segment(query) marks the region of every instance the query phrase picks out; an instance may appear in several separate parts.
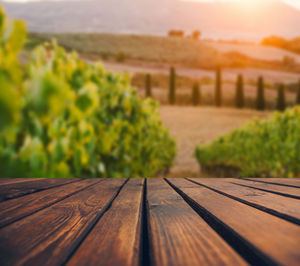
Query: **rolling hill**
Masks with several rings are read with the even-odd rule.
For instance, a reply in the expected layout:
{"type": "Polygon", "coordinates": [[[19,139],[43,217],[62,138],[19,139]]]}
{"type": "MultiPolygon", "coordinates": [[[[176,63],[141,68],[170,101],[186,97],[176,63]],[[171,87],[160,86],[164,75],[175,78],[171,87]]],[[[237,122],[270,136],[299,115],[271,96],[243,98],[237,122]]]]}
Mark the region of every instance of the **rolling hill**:
{"type": "Polygon", "coordinates": [[[257,41],[266,36],[274,34],[289,38],[299,35],[300,11],[282,2],[271,2],[259,3],[250,10],[244,6],[233,3],[202,3],[174,0],[89,0],[85,1],[46,1],[22,3],[16,3],[0,2],[11,16],[26,20],[31,31],[44,32],[102,32],[164,35],[171,29],[182,29],[187,32],[200,28],[205,38],[222,39],[233,39],[257,41]]]}

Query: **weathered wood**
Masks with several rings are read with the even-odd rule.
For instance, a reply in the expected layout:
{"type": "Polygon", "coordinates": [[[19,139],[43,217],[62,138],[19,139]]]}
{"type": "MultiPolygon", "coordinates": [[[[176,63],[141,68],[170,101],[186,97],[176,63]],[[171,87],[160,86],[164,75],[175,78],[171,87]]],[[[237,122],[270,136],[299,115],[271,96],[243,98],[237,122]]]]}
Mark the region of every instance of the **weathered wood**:
{"type": "Polygon", "coordinates": [[[36,192],[50,188],[55,187],[66,184],[78,181],[80,179],[35,179],[37,180],[32,180],[28,181],[13,183],[8,184],[0,185],[0,201],[2,201],[22,196],[28,194],[36,192]]]}
{"type": "Polygon", "coordinates": [[[147,186],[148,216],[149,222],[149,232],[152,263],[156,265],[243,265],[247,263],[213,230],[207,224],[163,179],[149,179],[147,186]]]}
{"type": "Polygon", "coordinates": [[[139,263],[140,248],[141,242],[141,219],[142,207],[143,187],[144,179],[131,179],[124,187],[109,209],[91,231],[87,237],[80,246],[67,265],[111,265],[138,265],[139,263]]]}
{"type": "Polygon", "coordinates": [[[299,247],[300,243],[300,232],[299,219],[300,207],[299,200],[285,195],[297,196],[297,180],[263,179],[251,181],[235,179],[168,179],[148,179],[148,196],[144,192],[143,179],[131,179],[126,183],[126,179],[83,179],[79,180],[45,179],[0,179],[0,190],[5,194],[4,201],[0,203],[0,265],[58,265],[62,264],[77,265],[211,265],[221,264],[236,265],[249,263],[255,265],[270,264],[299,265],[300,257],[299,247]]]}
{"type": "Polygon", "coordinates": [[[37,181],[42,179],[46,179],[44,178],[1,178],[0,176],[0,186],[10,184],[20,183],[20,182],[37,181]]]}
{"type": "Polygon", "coordinates": [[[58,265],[63,264],[78,245],[86,236],[92,227],[106,210],[116,196],[125,181],[124,179],[106,179],[95,185],[88,188],[49,207],[5,227],[0,230],[0,265],[58,265]]]}
{"type": "Polygon", "coordinates": [[[22,197],[22,201],[18,198],[0,202],[0,228],[22,218],[49,206],[68,197],[73,195],[75,193],[84,189],[101,181],[101,179],[87,179],[79,182],[75,182],[71,183],[61,186],[52,188],[35,193],[26,195],[22,197]]]}
{"type": "Polygon", "coordinates": [[[284,220],[261,211],[215,192],[186,180],[180,179],[168,179],[186,199],[190,201],[198,211],[207,216],[220,226],[224,230],[229,230],[232,236],[238,235],[238,238],[245,243],[249,249],[266,263],[277,263],[285,265],[299,265],[300,257],[299,247],[300,243],[300,227],[284,220]]]}
{"type": "Polygon", "coordinates": [[[249,180],[262,183],[267,183],[282,186],[289,186],[293,187],[300,188],[300,178],[292,178],[294,179],[288,178],[247,178],[244,180],[249,180]]]}
{"type": "Polygon", "coordinates": [[[240,186],[248,187],[263,191],[272,193],[286,197],[291,197],[296,199],[300,199],[300,189],[292,187],[274,185],[272,184],[258,182],[247,180],[235,179],[231,182],[240,186]]]}
{"type": "Polygon", "coordinates": [[[249,205],[277,216],[292,222],[300,225],[300,214],[299,201],[296,199],[285,197],[271,193],[253,189],[254,188],[242,187],[231,183],[232,179],[204,178],[194,178],[192,179],[187,179],[200,184],[206,186],[212,189],[242,202],[249,205]]]}

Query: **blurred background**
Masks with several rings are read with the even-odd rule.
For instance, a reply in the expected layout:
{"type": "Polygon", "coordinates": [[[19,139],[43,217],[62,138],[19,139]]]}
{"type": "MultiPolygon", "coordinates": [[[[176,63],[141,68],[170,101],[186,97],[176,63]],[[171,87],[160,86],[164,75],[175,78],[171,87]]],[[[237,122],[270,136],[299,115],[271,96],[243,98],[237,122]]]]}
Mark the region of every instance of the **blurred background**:
{"type": "MultiPolygon", "coordinates": [[[[177,141],[177,152],[172,168],[168,160],[168,171],[158,171],[158,175],[173,177],[191,177],[245,175],[260,176],[293,177],[298,176],[300,169],[291,165],[297,164],[296,158],[298,153],[290,154],[298,148],[299,118],[298,111],[294,111],[296,128],[291,129],[291,136],[288,135],[288,126],[278,118],[274,119],[273,124],[257,126],[257,130],[234,139],[230,137],[227,146],[217,144],[208,150],[203,149],[219,138],[241,127],[256,118],[261,121],[272,118],[275,110],[282,112],[287,108],[292,108],[300,103],[300,1],[296,0],[215,0],[184,0],[146,0],[32,1],[0,1],[9,17],[26,21],[28,34],[26,42],[18,55],[21,65],[26,65],[31,59],[31,53],[39,46],[54,39],[68,52],[77,51],[80,59],[88,66],[100,61],[107,71],[130,77],[130,86],[137,88],[138,95],[143,99],[150,98],[160,103],[159,115],[164,127],[168,129],[172,138],[177,141]],[[272,139],[272,150],[266,150],[264,159],[259,157],[263,149],[261,144],[272,139]],[[291,141],[285,145],[285,153],[275,158],[271,155],[282,149],[281,143],[287,139],[291,141]],[[239,161],[249,149],[255,146],[242,166],[239,161]],[[223,151],[230,149],[241,156],[234,159],[223,151]],[[234,143],[250,143],[241,150],[234,146],[234,143]],[[283,139],[273,137],[269,134],[276,131],[283,139]],[[269,165],[267,169],[256,161],[262,161],[269,165]],[[251,169],[243,167],[250,162],[254,164],[251,169]],[[271,171],[275,164],[277,170],[271,171]],[[259,132],[264,130],[263,136],[259,132]]],[[[109,157],[108,162],[103,159],[101,167],[106,169],[113,159],[109,157]]],[[[117,176],[136,172],[127,172],[122,167],[117,176]]],[[[114,175],[113,171],[106,175],[114,175]]],[[[141,175],[141,171],[135,174],[141,175]]]]}

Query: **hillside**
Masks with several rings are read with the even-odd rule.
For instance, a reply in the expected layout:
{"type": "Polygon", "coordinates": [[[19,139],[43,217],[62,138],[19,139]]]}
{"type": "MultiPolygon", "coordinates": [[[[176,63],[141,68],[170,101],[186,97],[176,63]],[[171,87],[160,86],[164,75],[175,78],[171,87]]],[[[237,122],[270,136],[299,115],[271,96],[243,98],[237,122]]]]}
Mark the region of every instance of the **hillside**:
{"type": "Polygon", "coordinates": [[[231,3],[201,3],[173,0],[113,0],[107,1],[103,0],[93,1],[45,1],[25,3],[12,3],[0,2],[7,10],[10,15],[17,18],[21,18],[27,20],[30,31],[47,32],[98,32],[147,34],[164,35],[171,29],[176,28],[189,32],[195,29],[200,29],[203,33],[203,37],[218,39],[244,39],[258,41],[264,37],[274,34],[289,38],[297,36],[300,30],[296,26],[300,24],[300,11],[280,2],[264,3],[258,3],[259,6],[250,9],[231,3]]]}
{"type": "Polygon", "coordinates": [[[85,33],[31,33],[29,41],[26,46],[27,51],[31,49],[43,41],[51,41],[52,38],[56,38],[59,44],[70,50],[74,49],[79,52],[85,59],[92,60],[97,60],[101,59],[107,61],[115,60],[119,62],[123,62],[129,60],[133,60],[145,63],[171,64],[179,65],[187,67],[207,69],[215,69],[216,65],[220,65],[227,68],[242,68],[249,67],[261,69],[268,69],[300,73],[300,56],[281,49],[256,45],[235,44],[196,40],[189,38],[178,38],[173,37],[159,36],[124,34],[107,34],[85,33]],[[283,60],[286,57],[294,59],[293,64],[288,63],[283,60]]]}
{"type": "Polygon", "coordinates": [[[300,55],[293,52],[288,51],[282,48],[274,47],[270,46],[266,46],[255,44],[239,44],[223,43],[208,41],[203,43],[215,49],[221,53],[226,53],[234,51],[245,55],[251,58],[270,61],[281,61],[286,57],[288,57],[293,58],[296,63],[300,64],[300,55]]]}

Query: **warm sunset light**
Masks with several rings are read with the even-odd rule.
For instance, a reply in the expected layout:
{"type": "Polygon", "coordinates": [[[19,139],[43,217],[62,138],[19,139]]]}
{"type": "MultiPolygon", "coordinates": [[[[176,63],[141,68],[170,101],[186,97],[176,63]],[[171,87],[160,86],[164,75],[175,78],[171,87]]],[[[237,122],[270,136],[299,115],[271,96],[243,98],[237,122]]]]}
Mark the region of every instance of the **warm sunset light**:
{"type": "Polygon", "coordinates": [[[52,265],[83,266],[111,265],[126,266],[263,265],[300,265],[300,27],[300,0],[0,0],[0,266],[23,265],[45,266],[52,265]]]}
{"type": "MultiPolygon", "coordinates": [[[[290,5],[300,9],[300,1],[296,0],[177,0],[180,1],[185,1],[204,2],[211,2],[209,3],[218,2],[216,3],[225,2],[235,2],[242,3],[246,5],[254,5],[258,3],[267,2],[284,2],[290,5]]],[[[24,2],[22,3],[31,2],[42,2],[42,0],[4,0],[4,2],[24,2]]],[[[71,1],[69,0],[47,0],[50,1],[71,1]]]]}
{"type": "MultiPolygon", "coordinates": [[[[300,1],[296,0],[181,0],[184,1],[203,2],[211,3],[230,2],[235,2],[240,4],[251,5],[253,6],[254,5],[260,4],[268,2],[284,2],[290,5],[300,9],[300,1]]],[[[22,1],[27,1],[25,0],[24,0],[22,1]]]]}

